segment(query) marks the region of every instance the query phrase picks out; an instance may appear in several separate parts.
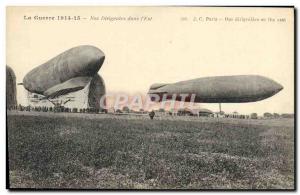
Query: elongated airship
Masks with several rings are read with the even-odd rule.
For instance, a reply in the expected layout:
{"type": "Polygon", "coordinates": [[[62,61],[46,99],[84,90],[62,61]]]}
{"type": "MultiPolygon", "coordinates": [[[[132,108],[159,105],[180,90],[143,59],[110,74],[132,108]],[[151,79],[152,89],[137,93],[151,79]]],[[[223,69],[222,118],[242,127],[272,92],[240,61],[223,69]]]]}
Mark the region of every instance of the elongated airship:
{"type": "Polygon", "coordinates": [[[183,81],[178,82],[169,84],[152,84],[148,93],[152,101],[161,101],[173,99],[179,101],[190,101],[194,94],[194,102],[203,103],[234,103],[253,102],[262,100],[270,97],[274,95],[284,88],[283,86],[276,82],[271,79],[267,78],[263,76],[255,75],[238,75],[234,76],[225,76],[205,77],[191,80],[183,81]],[[155,94],[158,95],[159,99],[151,97],[151,94],[155,94]],[[184,94],[186,98],[182,98],[184,94]]]}
{"type": "Polygon", "coordinates": [[[83,45],[72,48],[66,51],[51,59],[45,63],[31,70],[30,72],[26,74],[23,80],[23,84],[26,89],[31,92],[43,95],[46,98],[54,98],[76,91],[83,89],[86,85],[90,83],[96,75],[98,79],[97,73],[101,67],[104,61],[105,57],[104,53],[99,49],[93,46],[87,45],[83,45]]]}

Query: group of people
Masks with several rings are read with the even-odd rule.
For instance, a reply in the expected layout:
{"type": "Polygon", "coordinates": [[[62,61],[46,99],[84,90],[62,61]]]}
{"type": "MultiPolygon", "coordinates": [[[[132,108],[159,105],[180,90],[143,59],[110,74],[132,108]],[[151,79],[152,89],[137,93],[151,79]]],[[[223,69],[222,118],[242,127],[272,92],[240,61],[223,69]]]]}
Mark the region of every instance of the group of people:
{"type": "Polygon", "coordinates": [[[93,108],[80,108],[82,109],[74,108],[70,108],[62,106],[49,107],[45,106],[24,106],[19,104],[19,105],[12,106],[8,106],[7,109],[8,110],[29,111],[28,112],[32,111],[41,112],[61,112],[84,113],[92,113],[107,112],[106,110],[102,110],[93,108]]]}
{"type": "MultiPolygon", "coordinates": [[[[9,106],[7,106],[7,110],[11,110],[26,111],[31,112],[29,111],[44,112],[60,112],[83,113],[107,113],[107,110],[104,109],[102,110],[90,108],[84,108],[80,109],[76,108],[69,108],[61,106],[52,107],[40,106],[32,107],[34,106],[22,106],[20,103],[19,105],[9,106]]],[[[155,115],[155,112],[152,110],[149,114],[150,119],[153,120],[155,115]]]]}

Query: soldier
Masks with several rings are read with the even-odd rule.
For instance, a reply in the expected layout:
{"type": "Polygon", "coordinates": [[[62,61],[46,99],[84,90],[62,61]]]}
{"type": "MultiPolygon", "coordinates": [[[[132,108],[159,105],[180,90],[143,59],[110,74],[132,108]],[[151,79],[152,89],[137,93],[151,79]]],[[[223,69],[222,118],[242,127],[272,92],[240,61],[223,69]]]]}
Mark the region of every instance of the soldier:
{"type": "Polygon", "coordinates": [[[154,116],[155,116],[155,112],[152,110],[149,114],[151,120],[153,120],[154,116]]]}

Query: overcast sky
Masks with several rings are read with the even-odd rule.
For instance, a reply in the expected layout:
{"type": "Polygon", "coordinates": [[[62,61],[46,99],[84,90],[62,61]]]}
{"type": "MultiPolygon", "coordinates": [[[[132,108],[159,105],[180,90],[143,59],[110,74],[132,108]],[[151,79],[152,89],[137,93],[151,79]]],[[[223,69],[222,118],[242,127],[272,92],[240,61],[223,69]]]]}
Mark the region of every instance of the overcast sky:
{"type": "MultiPolygon", "coordinates": [[[[132,94],[139,93],[146,94],[151,84],[156,83],[168,83],[208,76],[256,74],[268,77],[283,85],[284,89],[274,96],[260,102],[237,104],[221,104],[225,112],[253,113],[273,112],[284,113],[294,111],[294,45],[293,9],[249,8],[205,8],[193,7],[179,8],[175,7],[137,8],[102,8],[98,7],[72,8],[62,7],[42,8],[28,8],[7,8],[7,64],[15,71],[17,82],[21,82],[27,72],[69,48],[80,45],[93,45],[101,49],[105,53],[106,58],[99,72],[104,79],[108,92],[124,92],[132,94]],[[24,20],[24,16],[38,16],[53,16],[64,15],[87,17],[85,21],[46,21],[24,20]],[[90,16],[126,17],[130,16],[137,17],[145,16],[152,17],[151,21],[142,22],[118,21],[90,21],[90,16]],[[271,17],[275,19],[285,18],[286,22],[224,22],[225,17],[266,18],[271,17]],[[206,21],[206,17],[222,19],[222,21],[206,21]],[[201,17],[204,21],[193,21],[193,19],[201,17]],[[181,21],[182,17],[187,17],[188,21],[181,21]]],[[[18,86],[18,102],[26,104],[23,86],[18,86]]],[[[215,104],[200,104],[201,107],[217,111],[219,106],[215,104]]]]}

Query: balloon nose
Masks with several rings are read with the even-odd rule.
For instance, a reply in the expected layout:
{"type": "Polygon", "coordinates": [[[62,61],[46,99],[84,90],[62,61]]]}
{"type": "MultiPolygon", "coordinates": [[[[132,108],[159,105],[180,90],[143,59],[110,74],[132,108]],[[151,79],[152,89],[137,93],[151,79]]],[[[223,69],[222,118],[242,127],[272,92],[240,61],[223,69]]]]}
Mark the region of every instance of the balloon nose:
{"type": "Polygon", "coordinates": [[[280,91],[284,88],[281,84],[277,83],[276,82],[275,89],[276,93],[280,91]]]}
{"type": "Polygon", "coordinates": [[[84,62],[82,63],[81,68],[83,71],[91,74],[94,74],[99,71],[105,59],[105,54],[99,49],[93,46],[82,46],[82,50],[81,57],[84,62]]]}

